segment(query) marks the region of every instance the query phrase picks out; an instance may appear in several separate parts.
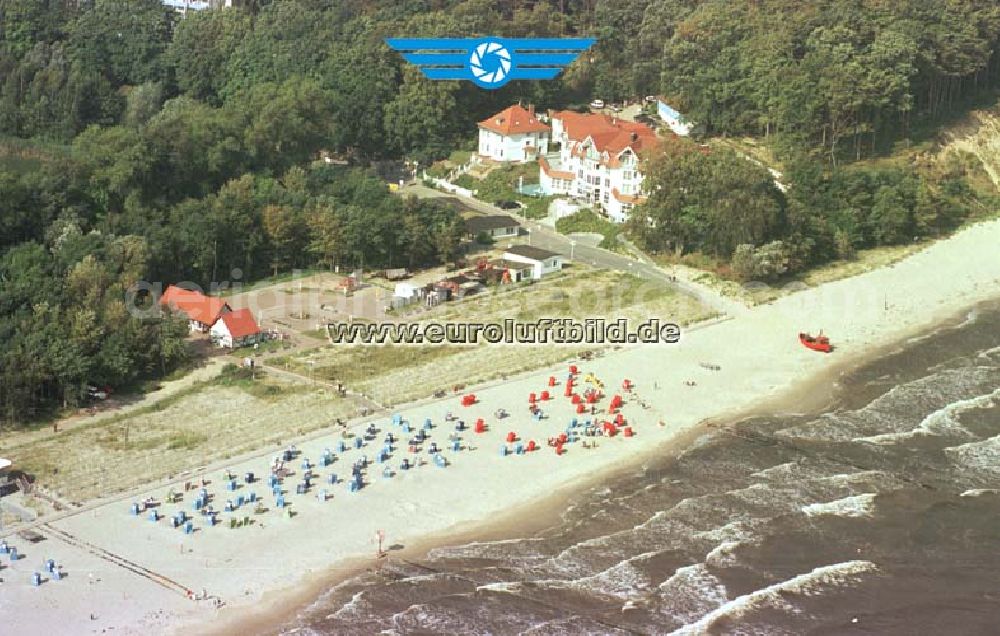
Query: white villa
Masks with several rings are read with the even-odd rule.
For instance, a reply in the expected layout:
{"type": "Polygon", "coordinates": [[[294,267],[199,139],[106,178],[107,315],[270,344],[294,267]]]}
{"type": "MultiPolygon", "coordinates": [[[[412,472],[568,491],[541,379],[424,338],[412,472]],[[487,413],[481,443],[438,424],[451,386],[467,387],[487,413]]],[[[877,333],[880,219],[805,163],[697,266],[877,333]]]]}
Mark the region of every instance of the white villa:
{"type": "Polygon", "coordinates": [[[656,133],[647,126],[602,114],[583,114],[570,111],[552,111],[550,115],[552,130],[551,144],[559,144],[559,152],[540,156],[540,185],[542,193],[550,195],[565,195],[586,202],[615,222],[624,222],[635,205],[644,201],[642,187],[643,177],[639,167],[641,154],[660,145],[656,133]]]}
{"type": "Polygon", "coordinates": [[[516,104],[478,123],[479,137],[478,153],[480,157],[500,162],[521,162],[534,161],[538,155],[547,153],[550,134],[550,127],[537,118],[533,106],[526,108],[516,104]]]}

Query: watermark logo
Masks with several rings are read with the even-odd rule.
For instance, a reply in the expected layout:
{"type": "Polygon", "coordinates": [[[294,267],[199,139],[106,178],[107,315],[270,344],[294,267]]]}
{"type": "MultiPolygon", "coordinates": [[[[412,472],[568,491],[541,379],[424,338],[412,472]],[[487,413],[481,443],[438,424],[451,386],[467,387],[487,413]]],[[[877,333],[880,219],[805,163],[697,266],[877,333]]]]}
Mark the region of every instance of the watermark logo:
{"type": "Polygon", "coordinates": [[[433,80],[468,80],[487,90],[498,89],[512,80],[545,80],[554,78],[583,52],[590,48],[596,40],[592,38],[572,39],[511,39],[492,37],[475,39],[422,39],[390,38],[385,41],[392,49],[403,52],[404,59],[418,66],[425,76],[433,80]]]}

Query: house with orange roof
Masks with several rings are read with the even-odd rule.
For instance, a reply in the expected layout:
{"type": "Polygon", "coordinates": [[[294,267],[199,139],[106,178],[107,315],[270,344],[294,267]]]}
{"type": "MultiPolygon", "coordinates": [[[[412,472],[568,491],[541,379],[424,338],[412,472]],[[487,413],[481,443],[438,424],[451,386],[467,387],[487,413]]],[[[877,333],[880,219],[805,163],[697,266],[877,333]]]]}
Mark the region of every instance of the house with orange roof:
{"type": "Polygon", "coordinates": [[[558,152],[544,155],[539,158],[541,192],[550,195],[564,195],[585,202],[614,222],[625,222],[634,206],[644,202],[640,164],[642,158],[660,146],[660,140],[652,129],[643,124],[620,119],[612,115],[581,113],[570,111],[550,111],[549,116],[552,129],[551,144],[559,146],[558,152]]]}
{"type": "Polygon", "coordinates": [[[537,117],[533,106],[523,107],[518,103],[478,123],[479,139],[478,153],[480,157],[502,162],[518,162],[535,161],[536,156],[547,154],[551,128],[537,117]]]}
{"type": "Polygon", "coordinates": [[[230,306],[222,299],[204,295],[199,291],[182,288],[171,284],[162,294],[159,301],[160,305],[168,308],[172,311],[183,313],[188,318],[191,331],[206,332],[226,313],[231,311],[230,306]]]}
{"type": "Polygon", "coordinates": [[[256,344],[262,339],[262,332],[251,311],[246,308],[223,313],[220,318],[210,329],[210,334],[213,342],[221,347],[234,348],[256,344]]]}

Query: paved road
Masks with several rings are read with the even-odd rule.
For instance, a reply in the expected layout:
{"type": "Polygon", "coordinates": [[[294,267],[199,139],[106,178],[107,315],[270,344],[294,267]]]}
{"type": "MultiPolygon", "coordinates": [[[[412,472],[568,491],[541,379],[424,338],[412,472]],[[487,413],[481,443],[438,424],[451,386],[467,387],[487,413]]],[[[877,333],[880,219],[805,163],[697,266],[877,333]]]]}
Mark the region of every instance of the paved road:
{"type": "Polygon", "coordinates": [[[716,291],[697,283],[679,278],[674,274],[656,265],[648,259],[638,255],[632,257],[576,242],[537,221],[527,219],[509,210],[503,210],[483,201],[438,191],[420,184],[405,186],[402,192],[422,198],[450,197],[459,199],[471,208],[487,214],[507,214],[516,218],[528,231],[528,244],[558,253],[574,261],[588,264],[596,267],[627,272],[646,279],[658,281],[690,295],[721,313],[734,316],[750,311],[742,303],[720,295],[716,291]]]}

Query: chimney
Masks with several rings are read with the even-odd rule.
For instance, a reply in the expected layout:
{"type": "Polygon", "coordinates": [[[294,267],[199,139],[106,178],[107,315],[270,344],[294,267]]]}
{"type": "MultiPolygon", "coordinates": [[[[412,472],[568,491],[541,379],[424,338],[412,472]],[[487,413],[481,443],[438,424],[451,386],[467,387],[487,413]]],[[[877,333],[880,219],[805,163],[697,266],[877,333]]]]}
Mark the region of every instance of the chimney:
{"type": "Polygon", "coordinates": [[[632,132],[630,136],[631,140],[633,143],[637,141],[638,139],[638,133],[636,132],[632,132]]]}
{"type": "Polygon", "coordinates": [[[535,116],[535,108],[533,104],[529,104],[527,109],[529,114],[532,118],[535,116]]]}

